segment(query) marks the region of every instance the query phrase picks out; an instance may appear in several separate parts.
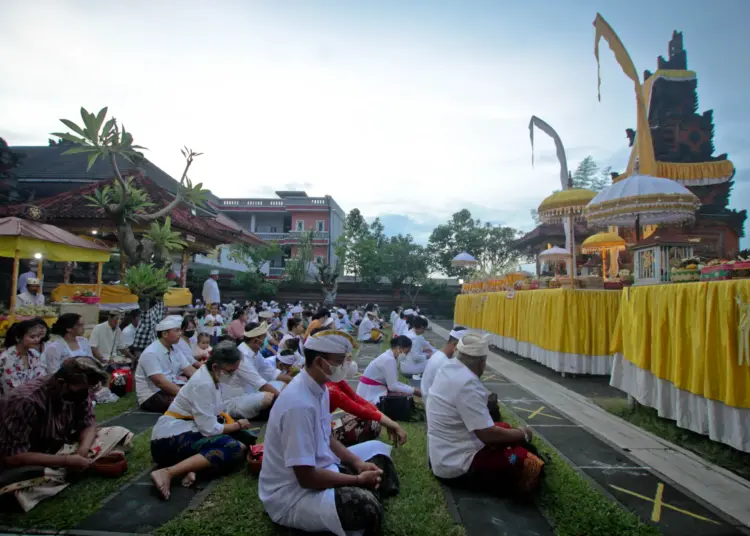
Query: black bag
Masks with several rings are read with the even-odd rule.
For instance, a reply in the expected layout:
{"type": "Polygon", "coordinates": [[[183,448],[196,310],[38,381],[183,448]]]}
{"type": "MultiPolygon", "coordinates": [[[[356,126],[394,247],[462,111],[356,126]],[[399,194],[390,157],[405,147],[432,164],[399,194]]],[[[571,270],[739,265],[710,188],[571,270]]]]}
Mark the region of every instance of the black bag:
{"type": "Polygon", "coordinates": [[[415,408],[413,397],[409,396],[388,395],[381,398],[377,406],[380,411],[394,421],[410,421],[415,408]]]}

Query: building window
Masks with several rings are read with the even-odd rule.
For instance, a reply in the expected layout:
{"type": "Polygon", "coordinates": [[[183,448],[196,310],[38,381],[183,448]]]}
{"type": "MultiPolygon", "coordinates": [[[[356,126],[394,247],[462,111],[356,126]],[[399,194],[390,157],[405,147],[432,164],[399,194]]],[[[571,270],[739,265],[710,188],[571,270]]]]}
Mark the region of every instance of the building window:
{"type": "Polygon", "coordinates": [[[270,231],[268,232],[272,233],[276,233],[277,231],[277,227],[273,226],[270,226],[270,231]]]}
{"type": "Polygon", "coordinates": [[[296,232],[300,232],[304,231],[304,221],[302,220],[296,220],[295,223],[295,230],[296,232]]]}
{"type": "Polygon", "coordinates": [[[325,221],[323,220],[317,220],[316,223],[316,231],[319,232],[324,232],[325,230],[325,221]]]}

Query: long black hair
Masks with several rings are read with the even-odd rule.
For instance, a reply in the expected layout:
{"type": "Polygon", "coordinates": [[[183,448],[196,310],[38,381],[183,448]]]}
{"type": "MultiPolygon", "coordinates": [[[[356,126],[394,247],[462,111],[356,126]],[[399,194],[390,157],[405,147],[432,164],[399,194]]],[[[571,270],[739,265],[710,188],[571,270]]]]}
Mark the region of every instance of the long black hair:
{"type": "Polygon", "coordinates": [[[31,330],[40,324],[34,319],[29,319],[24,321],[16,322],[10,326],[6,334],[4,345],[5,348],[10,348],[23,341],[24,336],[31,330]]]}
{"type": "Polygon", "coordinates": [[[75,313],[66,313],[61,315],[60,315],[56,321],[53,325],[51,329],[51,333],[62,337],[66,334],[68,330],[74,328],[77,324],[82,315],[75,313]]]}

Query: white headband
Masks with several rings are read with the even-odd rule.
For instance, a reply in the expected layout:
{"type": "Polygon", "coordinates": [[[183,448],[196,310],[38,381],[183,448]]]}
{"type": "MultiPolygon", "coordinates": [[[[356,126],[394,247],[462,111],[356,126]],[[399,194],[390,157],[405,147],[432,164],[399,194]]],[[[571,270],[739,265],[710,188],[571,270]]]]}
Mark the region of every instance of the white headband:
{"type": "Polygon", "coordinates": [[[467,333],[468,335],[468,330],[460,330],[456,331],[455,329],[450,331],[449,336],[454,338],[458,340],[461,340],[467,333]]]}
{"type": "Polygon", "coordinates": [[[289,355],[278,355],[277,358],[280,362],[286,365],[294,365],[297,359],[297,357],[294,353],[289,355]]]}
{"type": "Polygon", "coordinates": [[[335,354],[344,354],[352,352],[355,344],[353,338],[346,332],[335,330],[328,330],[319,332],[309,337],[304,344],[304,348],[324,353],[335,354]]]}
{"type": "Polygon", "coordinates": [[[457,351],[462,354],[477,357],[486,357],[489,352],[489,335],[483,337],[477,334],[470,333],[463,336],[459,341],[457,345],[457,351]]]}

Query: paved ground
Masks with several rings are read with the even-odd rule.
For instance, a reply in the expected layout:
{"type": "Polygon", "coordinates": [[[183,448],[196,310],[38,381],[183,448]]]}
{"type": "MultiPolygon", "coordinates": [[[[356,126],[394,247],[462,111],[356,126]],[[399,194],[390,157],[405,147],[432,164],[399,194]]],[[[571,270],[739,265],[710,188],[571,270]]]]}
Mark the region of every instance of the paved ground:
{"type": "MultiPolygon", "coordinates": [[[[625,395],[605,384],[608,379],[585,377],[563,378],[558,374],[529,360],[502,352],[494,351],[493,366],[483,377],[484,384],[499,396],[500,400],[559,452],[577,469],[611,498],[638,515],[643,521],[658,526],[662,534],[675,536],[689,534],[724,536],[746,534],[743,524],[705,502],[698,499],[690,492],[668,480],[639,459],[632,457],[630,448],[619,448],[598,435],[593,434],[570,413],[558,411],[555,406],[542,399],[540,388],[528,390],[498,372],[506,362],[510,362],[588,398],[625,395]]],[[[445,336],[453,324],[449,321],[436,321],[432,337],[445,336]]],[[[680,460],[680,453],[672,451],[671,455],[677,464],[680,460]]],[[[660,450],[662,445],[654,445],[654,449],[660,450]]],[[[518,534],[533,534],[533,532],[518,532],[518,534]]]]}

